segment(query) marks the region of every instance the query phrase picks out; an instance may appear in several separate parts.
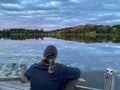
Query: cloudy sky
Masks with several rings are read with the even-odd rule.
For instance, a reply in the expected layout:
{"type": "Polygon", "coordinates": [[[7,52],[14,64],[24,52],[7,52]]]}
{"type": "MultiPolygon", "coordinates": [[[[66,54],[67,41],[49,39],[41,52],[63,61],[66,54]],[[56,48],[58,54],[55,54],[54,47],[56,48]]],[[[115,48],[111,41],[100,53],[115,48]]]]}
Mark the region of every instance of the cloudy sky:
{"type": "Polygon", "coordinates": [[[71,26],[85,24],[98,24],[109,25],[120,24],[120,0],[0,0],[0,29],[7,28],[38,28],[38,29],[42,28],[46,30],[51,30],[59,28],[62,28],[71,26]]]}

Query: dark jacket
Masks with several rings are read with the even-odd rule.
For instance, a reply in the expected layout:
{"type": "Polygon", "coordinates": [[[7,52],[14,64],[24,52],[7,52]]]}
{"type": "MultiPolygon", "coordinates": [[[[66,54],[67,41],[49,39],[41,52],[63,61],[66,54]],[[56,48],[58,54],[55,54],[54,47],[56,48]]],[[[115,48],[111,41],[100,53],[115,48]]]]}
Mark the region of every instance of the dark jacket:
{"type": "Polygon", "coordinates": [[[55,63],[55,72],[53,74],[49,74],[48,72],[48,68],[49,66],[44,63],[41,62],[37,64],[33,64],[25,73],[26,78],[29,80],[30,80],[30,85],[31,89],[29,90],[63,90],[64,84],[64,80],[72,79],[74,78],[78,78],[80,77],[80,73],[81,73],[79,69],[75,68],[69,67],[66,66],[61,64],[55,63]]]}

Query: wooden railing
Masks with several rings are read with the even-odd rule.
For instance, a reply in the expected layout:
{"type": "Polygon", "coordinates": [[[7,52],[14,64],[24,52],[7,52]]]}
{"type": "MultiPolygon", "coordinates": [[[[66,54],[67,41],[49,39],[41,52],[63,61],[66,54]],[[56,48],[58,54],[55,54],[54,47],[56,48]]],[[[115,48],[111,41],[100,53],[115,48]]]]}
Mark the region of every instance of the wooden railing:
{"type": "MultiPolygon", "coordinates": [[[[104,85],[104,90],[114,90],[114,77],[113,70],[111,69],[107,69],[104,75],[104,82],[105,80],[104,85]]],[[[75,79],[71,79],[73,80],[68,80],[65,87],[65,90],[101,90],[103,89],[99,89],[88,87],[87,87],[76,85],[77,80],[75,79]]],[[[21,76],[19,77],[5,78],[0,78],[0,81],[14,81],[18,80],[22,82],[20,83],[27,83],[28,81],[24,75],[24,74],[27,69],[27,65],[26,64],[22,64],[20,65],[21,69],[21,76]]]]}
{"type": "Polygon", "coordinates": [[[21,70],[21,76],[16,77],[12,77],[0,78],[0,81],[14,81],[18,80],[22,82],[20,83],[27,83],[29,81],[25,78],[24,74],[27,69],[27,65],[25,64],[20,64],[20,69],[21,67],[20,72],[21,70]]]}

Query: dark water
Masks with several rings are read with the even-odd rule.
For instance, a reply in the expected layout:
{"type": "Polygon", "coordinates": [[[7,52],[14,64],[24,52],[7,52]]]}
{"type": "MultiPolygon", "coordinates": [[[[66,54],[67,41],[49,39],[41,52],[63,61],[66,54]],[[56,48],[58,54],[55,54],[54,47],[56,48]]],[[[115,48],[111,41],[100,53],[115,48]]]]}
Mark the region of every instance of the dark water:
{"type": "Polygon", "coordinates": [[[110,68],[114,69],[115,73],[115,81],[116,89],[114,90],[120,90],[120,85],[119,87],[120,79],[120,43],[117,42],[117,43],[111,41],[105,42],[107,41],[97,42],[83,42],[85,41],[79,42],[60,39],[50,38],[45,37],[47,38],[41,39],[36,39],[38,40],[33,39],[19,40],[7,40],[1,39],[0,42],[0,77],[12,77],[19,76],[20,74],[19,70],[20,72],[19,64],[21,63],[25,63],[29,66],[34,63],[39,62],[41,57],[42,57],[43,49],[44,51],[45,47],[51,44],[56,46],[58,49],[58,56],[56,60],[56,62],[63,63],[63,64],[75,67],[77,67],[82,71],[81,78],[80,80],[79,78],[78,84],[86,86],[88,86],[96,88],[103,88],[104,86],[104,70],[105,72],[106,68],[110,68]],[[15,63],[13,64],[8,64],[10,63],[15,63]]]}

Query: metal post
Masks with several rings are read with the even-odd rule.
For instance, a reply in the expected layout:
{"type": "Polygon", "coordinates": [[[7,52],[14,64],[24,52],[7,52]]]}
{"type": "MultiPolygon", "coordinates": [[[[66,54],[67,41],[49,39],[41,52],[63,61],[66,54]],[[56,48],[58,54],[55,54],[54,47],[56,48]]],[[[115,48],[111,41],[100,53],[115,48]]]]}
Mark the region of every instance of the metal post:
{"type": "Polygon", "coordinates": [[[26,77],[25,78],[24,74],[27,69],[27,65],[26,64],[22,64],[20,65],[21,67],[21,83],[27,83],[28,81],[26,77]]]}
{"type": "Polygon", "coordinates": [[[104,78],[105,78],[105,83],[104,90],[114,90],[114,78],[113,69],[106,68],[108,69],[106,70],[104,78]]]}

